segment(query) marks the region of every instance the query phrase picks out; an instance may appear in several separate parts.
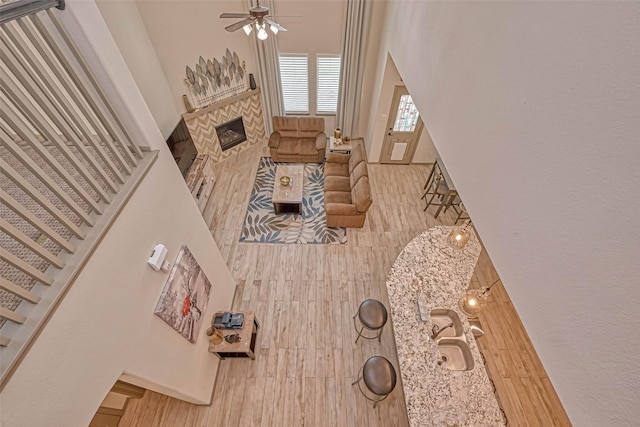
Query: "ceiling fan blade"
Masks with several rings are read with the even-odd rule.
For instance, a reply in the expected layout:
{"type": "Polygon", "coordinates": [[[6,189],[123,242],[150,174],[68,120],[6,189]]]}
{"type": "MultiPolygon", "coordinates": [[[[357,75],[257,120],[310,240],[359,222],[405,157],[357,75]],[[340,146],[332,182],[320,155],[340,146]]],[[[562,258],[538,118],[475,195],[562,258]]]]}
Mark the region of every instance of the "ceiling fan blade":
{"type": "Polygon", "coordinates": [[[287,30],[287,29],[278,24],[273,21],[269,19],[266,19],[264,20],[272,26],[275,27],[278,31],[282,31],[286,32],[287,30]]]}
{"type": "Polygon", "coordinates": [[[229,32],[233,32],[238,30],[248,24],[250,24],[253,22],[253,18],[247,18],[243,20],[235,23],[224,28],[229,32]]]}
{"type": "Polygon", "coordinates": [[[220,18],[248,18],[252,15],[245,13],[222,13],[220,16],[220,18]]]}

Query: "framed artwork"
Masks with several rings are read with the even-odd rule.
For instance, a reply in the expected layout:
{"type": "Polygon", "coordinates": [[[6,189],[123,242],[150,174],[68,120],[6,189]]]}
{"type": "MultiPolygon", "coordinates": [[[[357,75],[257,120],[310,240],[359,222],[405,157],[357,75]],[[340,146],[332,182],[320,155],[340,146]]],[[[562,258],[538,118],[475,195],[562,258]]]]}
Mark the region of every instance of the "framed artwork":
{"type": "Polygon", "coordinates": [[[195,343],[197,339],[211,291],[211,284],[194,257],[186,245],[182,245],[176,259],[156,307],[154,313],[189,341],[195,343]]]}

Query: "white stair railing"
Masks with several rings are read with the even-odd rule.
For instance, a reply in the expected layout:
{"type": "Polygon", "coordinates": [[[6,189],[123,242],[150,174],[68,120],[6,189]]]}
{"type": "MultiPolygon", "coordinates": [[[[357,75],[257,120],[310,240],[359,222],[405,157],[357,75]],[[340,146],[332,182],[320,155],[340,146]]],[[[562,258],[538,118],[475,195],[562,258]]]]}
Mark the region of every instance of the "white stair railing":
{"type": "MultiPolygon", "coordinates": [[[[131,138],[56,16],[59,11],[47,10],[9,21],[4,14],[0,28],[0,326],[0,390],[5,385],[21,358],[33,342],[155,159],[157,154],[137,145],[131,138]]],[[[22,6],[11,1],[11,13],[23,12],[36,2],[41,10],[42,1],[26,0],[22,6]]],[[[8,3],[0,3],[0,14],[9,10],[8,3]]],[[[57,1],[46,1],[49,7],[59,5],[57,1]]]]}

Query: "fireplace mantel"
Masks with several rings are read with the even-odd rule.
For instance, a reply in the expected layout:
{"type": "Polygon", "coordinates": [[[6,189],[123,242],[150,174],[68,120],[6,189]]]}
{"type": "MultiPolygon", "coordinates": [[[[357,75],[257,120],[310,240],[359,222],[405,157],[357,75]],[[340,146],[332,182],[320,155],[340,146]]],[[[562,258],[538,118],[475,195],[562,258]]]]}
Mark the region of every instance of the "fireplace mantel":
{"type": "Polygon", "coordinates": [[[184,113],[183,117],[195,146],[199,154],[209,154],[213,162],[218,162],[234,155],[249,146],[262,142],[266,139],[260,96],[260,89],[243,92],[208,106],[192,113],[184,113]],[[215,127],[238,117],[242,117],[247,137],[246,141],[226,151],[222,152],[215,127]]]}
{"type": "Polygon", "coordinates": [[[241,101],[244,99],[252,97],[254,95],[260,95],[260,89],[256,88],[255,90],[251,90],[245,91],[237,95],[227,98],[191,113],[184,113],[182,116],[185,121],[199,117],[203,115],[211,112],[218,109],[223,108],[228,105],[241,101]]]}

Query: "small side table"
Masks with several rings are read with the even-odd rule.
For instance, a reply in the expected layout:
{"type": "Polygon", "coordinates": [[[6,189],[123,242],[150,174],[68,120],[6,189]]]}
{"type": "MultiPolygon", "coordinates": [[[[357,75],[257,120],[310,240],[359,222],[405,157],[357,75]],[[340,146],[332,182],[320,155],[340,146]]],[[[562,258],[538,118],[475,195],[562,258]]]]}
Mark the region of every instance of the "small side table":
{"type": "Polygon", "coordinates": [[[336,145],[335,143],[335,139],[332,135],[329,138],[329,152],[332,153],[337,153],[350,154],[352,150],[352,146],[351,141],[347,142],[346,143],[343,139],[343,143],[340,145],[336,145]]]}
{"type": "Polygon", "coordinates": [[[253,312],[244,312],[244,317],[243,328],[239,329],[225,329],[220,331],[226,336],[238,333],[242,339],[235,343],[228,343],[225,339],[219,344],[215,345],[210,342],[208,351],[218,356],[222,361],[226,358],[245,357],[255,360],[255,356],[254,352],[257,339],[257,331],[260,327],[253,312]]]}

